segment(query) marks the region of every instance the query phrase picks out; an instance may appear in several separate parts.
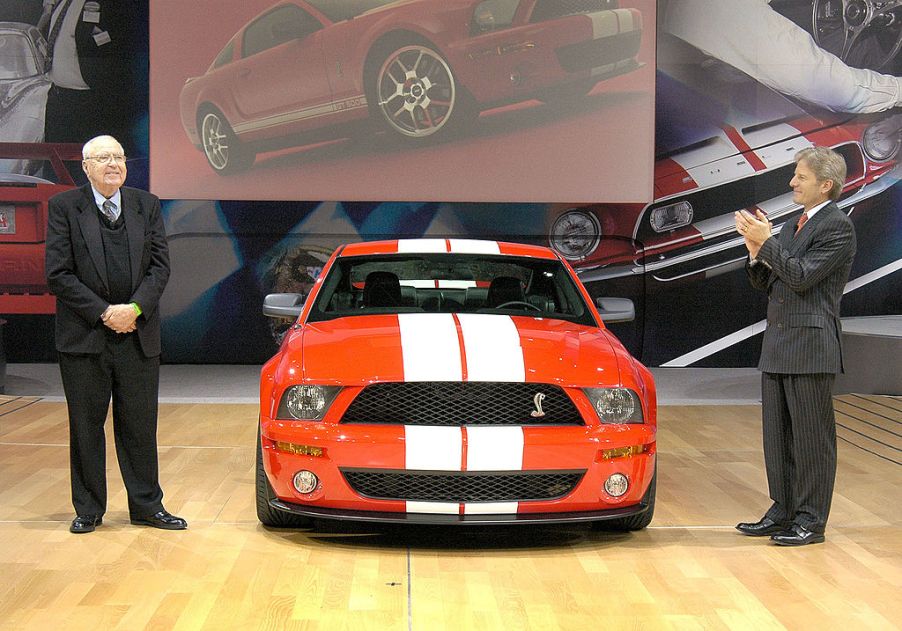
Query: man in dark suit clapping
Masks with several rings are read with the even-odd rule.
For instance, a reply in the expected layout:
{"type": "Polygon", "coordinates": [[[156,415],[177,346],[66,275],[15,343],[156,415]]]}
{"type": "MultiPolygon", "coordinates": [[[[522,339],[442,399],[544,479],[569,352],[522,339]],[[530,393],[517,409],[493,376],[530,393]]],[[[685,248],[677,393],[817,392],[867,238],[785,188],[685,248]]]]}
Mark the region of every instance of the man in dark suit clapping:
{"type": "Polygon", "coordinates": [[[745,211],[736,212],[736,230],[743,236],[750,257],[746,267],[752,286],[768,293],[767,322],[759,365],[762,375],[762,397],[764,450],[769,490],[773,504],[759,522],[737,524],[736,528],[745,535],[768,536],[779,545],[801,545],[823,542],[836,473],[836,431],[831,389],[837,372],[842,372],[840,302],[857,246],[852,222],[836,205],[847,173],[843,157],[827,147],[813,147],[797,152],[795,173],[790,183],[794,201],[804,208],[797,221],[787,220],[780,234],[773,236],[771,224],[759,210],[755,217],[745,211]]]}
{"type": "Polygon", "coordinates": [[[158,401],[160,341],[160,318],[158,304],[171,272],[159,198],[147,192],[123,186],[127,170],[122,145],[111,136],[99,136],[84,145],[82,166],[90,184],[54,196],[49,203],[46,243],[46,269],[48,285],[56,297],[56,344],[69,415],[72,498],[76,516],[69,529],[74,533],[88,533],[101,524],[107,503],[104,425],[111,399],[117,456],[128,496],[131,523],[173,530],[187,528],[186,521],[167,512],[162,505],[163,493],[159,484],[156,436],[158,401]]]}

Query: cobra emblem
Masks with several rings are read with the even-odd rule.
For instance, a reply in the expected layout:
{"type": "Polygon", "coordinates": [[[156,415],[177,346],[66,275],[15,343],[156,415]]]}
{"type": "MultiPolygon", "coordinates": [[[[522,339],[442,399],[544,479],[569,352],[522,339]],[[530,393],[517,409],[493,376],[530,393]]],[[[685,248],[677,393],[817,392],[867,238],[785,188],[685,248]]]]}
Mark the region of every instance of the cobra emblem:
{"type": "Polygon", "coordinates": [[[542,408],[542,402],[546,396],[544,393],[536,393],[533,400],[536,409],[531,412],[531,417],[536,418],[545,416],[545,413],[542,408]]]}

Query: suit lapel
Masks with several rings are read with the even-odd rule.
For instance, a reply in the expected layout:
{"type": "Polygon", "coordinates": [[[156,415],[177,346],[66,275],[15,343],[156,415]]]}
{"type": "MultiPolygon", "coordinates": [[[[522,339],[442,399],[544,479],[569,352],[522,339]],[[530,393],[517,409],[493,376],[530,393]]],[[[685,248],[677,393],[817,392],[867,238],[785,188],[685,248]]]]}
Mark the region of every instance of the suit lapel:
{"type": "Polygon", "coordinates": [[[145,220],[142,209],[137,199],[129,189],[121,188],[122,210],[128,237],[132,287],[133,291],[139,286],[141,277],[141,263],[143,251],[145,228],[144,224],[145,220]]]}
{"type": "Polygon", "coordinates": [[[788,247],[790,254],[796,254],[804,251],[808,247],[820,224],[824,221],[828,214],[832,212],[836,205],[831,203],[822,208],[811,218],[806,222],[801,230],[791,239],[788,247]]]}
{"type": "Polygon", "coordinates": [[[99,276],[108,291],[109,285],[101,233],[100,222],[97,208],[90,185],[81,188],[83,194],[77,205],[79,226],[88,251],[99,276]]]}

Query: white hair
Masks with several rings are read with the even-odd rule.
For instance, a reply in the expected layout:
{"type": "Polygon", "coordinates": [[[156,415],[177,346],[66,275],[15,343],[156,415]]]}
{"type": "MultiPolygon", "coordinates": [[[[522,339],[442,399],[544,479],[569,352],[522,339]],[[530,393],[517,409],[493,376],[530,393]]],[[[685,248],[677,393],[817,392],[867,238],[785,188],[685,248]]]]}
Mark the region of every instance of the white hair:
{"type": "Polygon", "coordinates": [[[91,154],[95,145],[103,142],[112,141],[121,147],[121,144],[112,135],[100,135],[91,139],[84,144],[82,152],[83,159],[87,159],[91,154]]]}

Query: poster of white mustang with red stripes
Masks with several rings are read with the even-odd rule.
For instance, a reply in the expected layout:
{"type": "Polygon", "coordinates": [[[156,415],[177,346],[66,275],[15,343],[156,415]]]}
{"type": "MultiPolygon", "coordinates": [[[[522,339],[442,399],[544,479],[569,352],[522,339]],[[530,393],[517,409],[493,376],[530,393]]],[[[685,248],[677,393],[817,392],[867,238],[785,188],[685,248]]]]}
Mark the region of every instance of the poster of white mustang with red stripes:
{"type": "Polygon", "coordinates": [[[263,311],[271,317],[296,319],[275,356],[263,366],[257,476],[257,515],[265,526],[307,526],[315,518],[390,522],[486,524],[591,521],[612,529],[642,529],[652,520],[655,493],[656,429],[655,387],[651,375],[605,327],[604,322],[631,318],[631,303],[621,300],[593,302],[567,263],[549,248],[469,239],[414,239],[350,244],[336,249],[309,294],[270,294],[263,311]]]}

